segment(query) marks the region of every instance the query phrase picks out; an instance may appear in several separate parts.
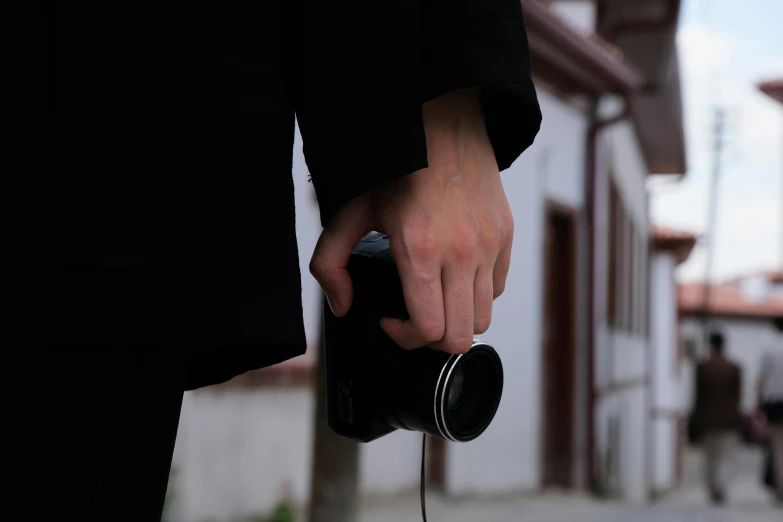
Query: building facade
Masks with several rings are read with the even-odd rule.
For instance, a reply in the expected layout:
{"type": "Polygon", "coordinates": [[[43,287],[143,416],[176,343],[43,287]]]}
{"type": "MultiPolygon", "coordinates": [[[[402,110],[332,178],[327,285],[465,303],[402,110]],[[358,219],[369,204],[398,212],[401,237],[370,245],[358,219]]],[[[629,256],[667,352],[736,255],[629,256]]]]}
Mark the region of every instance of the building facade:
{"type": "Polygon", "coordinates": [[[684,421],[687,413],[683,399],[684,376],[686,360],[680,336],[680,318],[677,307],[677,287],[675,272],[678,266],[687,260],[696,242],[696,236],[687,232],[655,227],[652,238],[653,253],[651,257],[650,276],[651,281],[650,298],[651,406],[648,432],[650,439],[648,451],[651,468],[649,473],[652,495],[658,497],[677,488],[682,478],[685,436],[684,421]]]}
{"type": "Polygon", "coordinates": [[[617,0],[565,0],[553,3],[564,11],[592,17],[594,32],[622,53],[627,63],[636,69],[642,80],[642,87],[629,96],[601,96],[593,122],[594,153],[588,173],[591,285],[589,296],[588,351],[592,362],[589,386],[591,396],[589,410],[590,484],[604,494],[632,501],[646,501],[654,491],[652,440],[648,429],[652,408],[651,380],[653,357],[650,335],[650,225],[647,184],[652,175],[680,178],[686,173],[678,61],[675,37],[680,2],[652,0],[635,1],[617,0]]]}

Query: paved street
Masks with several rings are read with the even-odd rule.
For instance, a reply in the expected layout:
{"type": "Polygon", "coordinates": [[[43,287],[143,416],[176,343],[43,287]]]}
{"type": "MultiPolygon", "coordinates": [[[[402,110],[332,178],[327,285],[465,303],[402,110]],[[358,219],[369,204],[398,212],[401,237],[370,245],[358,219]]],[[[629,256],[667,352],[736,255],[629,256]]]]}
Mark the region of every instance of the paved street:
{"type": "MultiPolygon", "coordinates": [[[[699,484],[700,461],[697,455],[690,455],[687,461],[683,489],[652,505],[634,506],[616,502],[600,502],[583,495],[544,494],[536,496],[487,501],[446,501],[434,495],[427,495],[428,522],[504,522],[514,521],[527,522],[716,522],[783,522],[783,509],[772,505],[769,495],[759,486],[758,475],[759,457],[752,453],[745,453],[740,460],[739,475],[736,479],[729,504],[724,508],[715,508],[707,506],[704,493],[699,484]]],[[[362,511],[361,522],[402,522],[421,520],[418,496],[412,495],[403,498],[367,501],[362,511]]]]}

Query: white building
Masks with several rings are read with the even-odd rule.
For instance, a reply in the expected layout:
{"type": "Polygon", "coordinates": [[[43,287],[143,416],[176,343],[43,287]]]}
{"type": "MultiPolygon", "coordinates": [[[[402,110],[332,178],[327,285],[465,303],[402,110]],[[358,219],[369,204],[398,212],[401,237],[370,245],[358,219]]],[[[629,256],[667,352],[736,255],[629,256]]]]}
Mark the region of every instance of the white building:
{"type": "Polygon", "coordinates": [[[592,270],[589,319],[588,350],[592,364],[589,380],[590,397],[588,434],[592,435],[589,476],[592,486],[607,494],[633,501],[646,501],[654,493],[652,440],[650,436],[652,348],[650,341],[649,250],[650,227],[646,185],[651,176],[682,177],[686,171],[678,62],[674,38],[679,12],[679,3],[661,0],[628,1],[624,0],[573,1],[554,2],[575,13],[593,13],[596,32],[612,43],[641,74],[645,85],[631,97],[604,97],[598,108],[598,119],[612,123],[598,132],[592,184],[592,200],[590,220],[592,270]]]}
{"type": "MultiPolygon", "coordinates": [[[[523,0],[536,84],[544,120],[535,143],[502,177],[515,218],[514,250],[505,293],[496,301],[491,329],[482,337],[499,350],[506,374],[504,396],[494,422],[480,438],[468,444],[435,443],[431,485],[448,495],[516,493],[553,486],[586,489],[607,481],[625,498],[640,499],[646,497],[647,348],[646,322],[648,217],[645,184],[649,172],[683,171],[676,124],[664,133],[639,134],[672,100],[677,107],[680,92],[654,88],[639,97],[636,113],[625,102],[642,85],[642,74],[624,60],[617,49],[587,34],[602,23],[592,2],[555,2],[556,12],[537,0],[523,0]],[[597,124],[619,114],[612,125],[597,124]]],[[[308,356],[238,378],[230,383],[186,395],[176,452],[176,519],[185,522],[208,518],[221,519],[268,510],[286,487],[298,503],[305,504],[309,496],[314,406],[309,375],[313,360],[308,356]]],[[[418,434],[397,432],[361,447],[361,489],[366,493],[388,494],[418,488],[421,439],[418,434]]],[[[294,162],[306,332],[311,344],[317,342],[321,293],[306,267],[321,228],[298,139],[294,162]]],[[[648,69],[661,64],[647,58],[648,69]]]]}
{"type": "Polygon", "coordinates": [[[677,307],[677,284],[675,278],[676,267],[687,260],[696,242],[696,235],[685,232],[655,227],[653,234],[653,250],[650,269],[650,309],[651,403],[648,453],[651,466],[650,474],[652,494],[656,497],[676,489],[682,477],[683,463],[685,405],[683,401],[685,354],[680,337],[680,318],[677,307]]]}

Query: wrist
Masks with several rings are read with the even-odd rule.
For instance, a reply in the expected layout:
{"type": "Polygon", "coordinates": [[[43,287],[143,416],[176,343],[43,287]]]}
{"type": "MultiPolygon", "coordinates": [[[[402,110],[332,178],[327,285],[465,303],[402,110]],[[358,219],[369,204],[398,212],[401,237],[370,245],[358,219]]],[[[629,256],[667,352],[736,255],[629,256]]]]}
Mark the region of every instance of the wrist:
{"type": "Polygon", "coordinates": [[[423,121],[428,144],[432,139],[443,138],[453,140],[454,138],[471,139],[477,134],[486,134],[484,123],[484,117],[477,88],[468,88],[449,92],[430,101],[424,103],[422,109],[423,121]]]}
{"type": "Polygon", "coordinates": [[[449,176],[462,176],[469,172],[480,172],[497,171],[497,164],[493,148],[487,132],[477,88],[469,88],[450,92],[423,104],[423,119],[426,138],[429,176],[436,172],[449,176]]]}

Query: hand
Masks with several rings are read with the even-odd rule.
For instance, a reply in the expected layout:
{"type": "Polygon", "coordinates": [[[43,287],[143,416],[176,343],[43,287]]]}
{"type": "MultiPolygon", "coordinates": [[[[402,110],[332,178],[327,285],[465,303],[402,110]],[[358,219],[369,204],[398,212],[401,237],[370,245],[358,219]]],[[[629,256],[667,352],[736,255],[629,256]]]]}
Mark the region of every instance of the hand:
{"type": "Polygon", "coordinates": [[[451,353],[465,353],[471,346],[474,334],[484,333],[490,325],[493,299],[502,294],[509,268],[513,233],[513,218],[505,195],[491,143],[487,135],[477,93],[470,89],[446,94],[424,105],[423,112],[427,142],[429,166],[370,191],[344,205],[322,232],[310,264],[310,270],[324,290],[334,314],[342,317],[350,308],[353,294],[351,282],[346,266],[351,252],[366,233],[376,230],[389,236],[391,250],[397,264],[410,319],[383,318],[381,327],[401,348],[412,349],[427,345],[451,353]]]}

